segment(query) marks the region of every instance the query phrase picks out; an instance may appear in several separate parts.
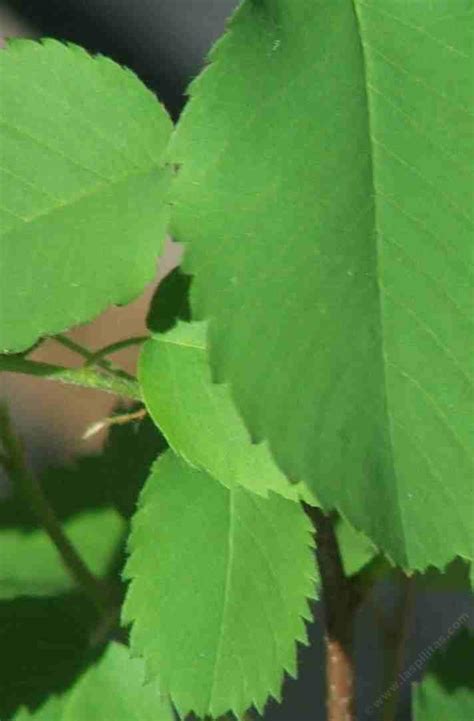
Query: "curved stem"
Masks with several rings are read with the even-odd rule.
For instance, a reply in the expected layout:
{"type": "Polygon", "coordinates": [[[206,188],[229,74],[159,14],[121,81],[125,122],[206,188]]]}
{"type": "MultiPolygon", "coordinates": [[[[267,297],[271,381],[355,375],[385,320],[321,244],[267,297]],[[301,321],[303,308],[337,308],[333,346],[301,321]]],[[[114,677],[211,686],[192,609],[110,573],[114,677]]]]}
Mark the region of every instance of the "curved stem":
{"type": "Polygon", "coordinates": [[[86,363],[86,367],[99,364],[103,362],[103,358],[133,345],[139,345],[148,340],[149,336],[137,336],[135,337],[131,337],[107,345],[96,351],[91,354],[86,363]]]}
{"type": "Polygon", "coordinates": [[[94,365],[109,373],[133,380],[133,376],[123,369],[113,364],[109,361],[105,359],[95,358],[97,353],[80,344],[63,334],[59,334],[53,337],[53,339],[65,347],[79,355],[87,361],[85,365],[89,366],[94,365]]]}
{"type": "Polygon", "coordinates": [[[21,442],[13,430],[8,412],[5,406],[0,405],[0,437],[2,441],[4,453],[0,457],[0,461],[5,468],[20,493],[28,504],[56,548],[65,567],[73,580],[93,602],[101,612],[110,610],[111,602],[108,590],[102,583],[88,568],[64,532],[62,526],[50,505],[36,477],[29,472],[21,442]]]}
{"type": "Polygon", "coordinates": [[[122,377],[115,375],[107,375],[85,367],[72,369],[50,364],[30,360],[20,356],[10,355],[0,355],[0,371],[5,371],[30,375],[88,388],[92,388],[135,400],[142,400],[139,386],[135,379],[122,377]]]}

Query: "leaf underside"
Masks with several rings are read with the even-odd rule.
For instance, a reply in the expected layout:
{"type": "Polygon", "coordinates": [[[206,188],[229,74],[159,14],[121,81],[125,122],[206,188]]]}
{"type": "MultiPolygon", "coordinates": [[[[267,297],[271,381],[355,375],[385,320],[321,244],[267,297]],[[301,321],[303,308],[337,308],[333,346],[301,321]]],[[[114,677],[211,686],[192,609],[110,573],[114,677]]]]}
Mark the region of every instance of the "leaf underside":
{"type": "Polygon", "coordinates": [[[184,269],[195,276],[192,288],[193,317],[210,319],[210,352],[215,379],[230,381],[234,397],[255,440],[268,439],[278,463],[291,479],[306,482],[326,509],[338,508],[355,527],[365,532],[393,561],[406,568],[442,567],[456,555],[472,559],[472,297],[473,124],[472,119],[472,0],[441,0],[430,4],[405,0],[311,0],[247,0],[235,15],[228,33],[213,52],[211,66],[191,85],[191,100],[181,119],[167,156],[181,167],[173,192],[172,235],[187,244],[184,269]]]}
{"type": "Polygon", "coordinates": [[[310,618],[307,598],[313,597],[315,573],[309,522],[300,505],[274,494],[265,499],[241,487],[228,489],[204,472],[193,468],[169,451],[157,463],[143,491],[140,508],[133,520],[130,542],[131,555],[124,572],[131,581],[124,609],[124,622],[132,622],[131,651],[144,657],[149,678],[159,677],[164,692],[169,694],[181,717],[193,711],[200,717],[218,717],[230,710],[240,717],[252,704],[261,710],[270,694],[279,698],[284,669],[294,676],[296,669],[296,641],[306,642],[305,620],[310,618]]]}
{"type": "Polygon", "coordinates": [[[171,174],[160,160],[171,131],[171,121],[156,99],[131,72],[103,57],[92,57],[79,47],[48,40],[41,43],[13,40],[0,55],[0,293],[0,351],[20,351],[30,347],[40,336],[55,334],[69,326],[90,320],[110,304],[125,304],[134,298],[152,278],[166,228],[168,214],[164,202],[171,174]]]}

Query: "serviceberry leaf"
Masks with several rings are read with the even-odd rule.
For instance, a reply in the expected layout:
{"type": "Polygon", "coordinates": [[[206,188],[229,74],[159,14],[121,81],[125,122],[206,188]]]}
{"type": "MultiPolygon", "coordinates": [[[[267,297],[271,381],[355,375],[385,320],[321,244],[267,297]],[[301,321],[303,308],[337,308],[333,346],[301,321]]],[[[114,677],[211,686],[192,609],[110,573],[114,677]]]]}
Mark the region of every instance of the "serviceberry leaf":
{"type": "Polygon", "coordinates": [[[209,319],[210,352],[214,378],[230,382],[233,395],[254,440],[267,439],[280,466],[293,481],[305,480],[326,510],[337,509],[402,568],[422,570],[432,564],[440,568],[457,556],[472,558],[473,399],[472,226],[474,181],[472,103],[473,6],[471,0],[441,0],[430,4],[405,0],[245,0],[211,56],[211,65],[190,85],[191,100],[180,121],[166,157],[181,167],[172,193],[174,238],[186,244],[184,271],[194,275],[190,302],[195,320],[209,319]]]}
{"type": "Polygon", "coordinates": [[[133,520],[130,541],[130,556],[124,573],[131,581],[124,607],[123,620],[131,623],[131,650],[145,659],[148,678],[157,678],[182,717],[192,712],[201,717],[218,717],[231,710],[239,717],[252,705],[261,710],[269,696],[279,697],[284,673],[296,674],[296,641],[306,642],[305,619],[311,618],[307,600],[315,595],[315,574],[310,522],[300,504],[271,493],[266,499],[242,487],[227,488],[204,471],[192,467],[168,450],[156,464],[143,490],[139,509],[133,520]]]}
{"type": "Polygon", "coordinates": [[[136,297],[153,277],[166,230],[168,214],[166,199],[171,170],[163,165],[162,155],[171,131],[171,120],[151,92],[128,70],[102,56],[93,57],[79,47],[47,39],[40,43],[23,40],[12,41],[0,54],[0,235],[1,253],[0,352],[22,352],[42,336],[55,334],[69,327],[90,320],[111,304],[124,304],[136,297]]]}

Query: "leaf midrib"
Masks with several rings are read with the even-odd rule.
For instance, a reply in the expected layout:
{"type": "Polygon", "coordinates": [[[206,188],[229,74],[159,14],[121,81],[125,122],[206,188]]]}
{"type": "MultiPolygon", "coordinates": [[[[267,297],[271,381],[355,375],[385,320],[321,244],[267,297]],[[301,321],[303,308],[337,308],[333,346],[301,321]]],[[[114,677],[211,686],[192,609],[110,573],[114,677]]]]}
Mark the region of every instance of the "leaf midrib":
{"type": "Polygon", "coordinates": [[[227,564],[222,607],[222,613],[218,640],[216,651],[208,702],[207,705],[207,711],[211,714],[214,694],[218,676],[218,670],[221,660],[225,637],[226,620],[227,610],[230,592],[235,552],[234,538],[235,514],[235,493],[229,489],[229,508],[227,556],[227,564]]]}
{"type": "Polygon", "coordinates": [[[157,170],[163,169],[158,162],[143,170],[125,173],[107,182],[101,182],[84,192],[76,194],[64,202],[55,205],[30,217],[23,217],[10,213],[18,220],[18,225],[8,228],[5,234],[0,233],[0,237],[5,237],[16,232],[24,225],[29,225],[38,220],[46,218],[65,209],[71,210],[83,200],[94,197],[134,178],[148,175],[157,170]]]}

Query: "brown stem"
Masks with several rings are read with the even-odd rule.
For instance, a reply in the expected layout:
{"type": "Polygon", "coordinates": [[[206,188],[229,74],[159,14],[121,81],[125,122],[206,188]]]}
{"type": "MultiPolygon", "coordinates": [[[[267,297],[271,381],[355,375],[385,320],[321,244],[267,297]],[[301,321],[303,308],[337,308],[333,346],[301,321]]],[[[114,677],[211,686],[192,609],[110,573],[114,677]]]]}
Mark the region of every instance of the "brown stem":
{"type": "Polygon", "coordinates": [[[50,505],[37,479],[28,469],[22,445],[11,424],[9,415],[6,407],[0,404],[0,436],[4,451],[0,456],[0,461],[38,519],[41,525],[55,546],[66,569],[74,581],[91,599],[101,612],[110,610],[111,602],[108,590],[94,574],[88,568],[64,532],[62,526],[50,505]]]}
{"type": "Polygon", "coordinates": [[[327,702],[328,721],[355,721],[355,675],[352,649],[354,616],[359,600],[351,582],[345,575],[332,519],[322,513],[320,509],[307,507],[307,511],[312,519],[316,531],[317,545],[317,558],[320,574],[325,616],[326,668],[327,702]]]}

